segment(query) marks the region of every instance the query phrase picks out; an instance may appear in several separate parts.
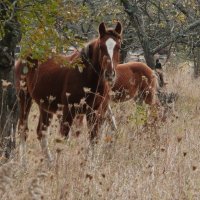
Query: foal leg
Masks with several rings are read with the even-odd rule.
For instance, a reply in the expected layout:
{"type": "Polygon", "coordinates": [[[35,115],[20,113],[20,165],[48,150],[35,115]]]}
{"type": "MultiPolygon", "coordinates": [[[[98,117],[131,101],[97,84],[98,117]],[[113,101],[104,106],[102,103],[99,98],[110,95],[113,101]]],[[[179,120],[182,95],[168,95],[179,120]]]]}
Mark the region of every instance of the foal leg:
{"type": "Polygon", "coordinates": [[[19,115],[18,132],[20,141],[19,148],[19,155],[21,164],[25,167],[26,165],[26,143],[28,128],[28,117],[32,103],[32,100],[28,92],[21,90],[20,90],[18,95],[19,101],[19,109],[20,113],[19,115]]]}
{"type": "Polygon", "coordinates": [[[153,92],[151,91],[147,94],[149,95],[146,95],[145,99],[145,103],[149,105],[150,107],[150,117],[153,121],[154,122],[158,120],[159,116],[159,111],[158,113],[159,109],[159,103],[156,99],[156,94],[153,92]]]}
{"type": "Polygon", "coordinates": [[[46,133],[48,128],[50,124],[50,120],[52,119],[53,115],[54,114],[48,113],[42,109],[40,109],[40,114],[39,121],[37,129],[37,133],[38,139],[40,142],[42,150],[44,155],[48,161],[49,165],[51,163],[53,159],[48,146],[47,133],[46,133]]]}

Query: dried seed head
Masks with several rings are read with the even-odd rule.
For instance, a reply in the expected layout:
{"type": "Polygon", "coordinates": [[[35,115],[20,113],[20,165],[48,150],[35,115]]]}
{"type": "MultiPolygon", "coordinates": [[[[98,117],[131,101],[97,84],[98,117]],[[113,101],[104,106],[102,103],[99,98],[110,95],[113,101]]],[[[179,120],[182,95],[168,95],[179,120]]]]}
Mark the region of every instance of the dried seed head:
{"type": "Polygon", "coordinates": [[[41,104],[45,102],[44,101],[43,99],[40,99],[40,102],[41,104]]]}
{"type": "Polygon", "coordinates": [[[71,93],[66,92],[66,97],[68,97],[72,94],[71,93]]]}
{"type": "Polygon", "coordinates": [[[55,100],[57,98],[51,95],[48,97],[48,101],[51,102],[55,100]]]}
{"type": "Polygon", "coordinates": [[[105,142],[110,143],[114,142],[112,140],[112,136],[110,135],[106,135],[104,141],[105,139],[105,142]]]}
{"type": "Polygon", "coordinates": [[[80,105],[82,105],[86,104],[86,99],[84,98],[83,97],[80,101],[80,105]]]}
{"type": "Polygon", "coordinates": [[[197,166],[192,166],[192,170],[195,171],[197,168],[197,166]]]}
{"type": "Polygon", "coordinates": [[[92,180],[93,176],[89,174],[86,174],[86,179],[92,180]]]}
{"type": "Polygon", "coordinates": [[[7,89],[8,86],[12,85],[12,83],[6,80],[3,80],[2,78],[2,87],[3,89],[7,89]]]}
{"type": "Polygon", "coordinates": [[[105,174],[101,174],[103,178],[105,178],[105,174]]]}
{"type": "Polygon", "coordinates": [[[91,88],[84,87],[83,89],[85,93],[87,93],[91,92],[91,88]]]}
{"type": "Polygon", "coordinates": [[[58,138],[56,138],[55,141],[57,143],[62,143],[64,141],[62,139],[58,138]]]}
{"type": "Polygon", "coordinates": [[[56,150],[57,154],[61,153],[63,150],[64,149],[57,148],[56,150]]]}
{"type": "Polygon", "coordinates": [[[165,148],[163,147],[161,147],[161,151],[164,152],[165,150],[165,148]]]}
{"type": "Polygon", "coordinates": [[[181,136],[178,136],[177,139],[178,142],[181,142],[182,138],[181,136]]]}

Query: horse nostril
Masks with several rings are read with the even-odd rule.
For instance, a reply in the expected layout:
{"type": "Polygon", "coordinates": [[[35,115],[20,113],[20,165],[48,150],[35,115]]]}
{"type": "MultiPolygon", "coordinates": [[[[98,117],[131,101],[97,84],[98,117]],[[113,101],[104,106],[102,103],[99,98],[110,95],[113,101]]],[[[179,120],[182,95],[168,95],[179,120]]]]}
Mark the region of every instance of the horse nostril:
{"type": "Polygon", "coordinates": [[[112,72],[112,76],[115,77],[116,73],[114,69],[112,72]]]}
{"type": "Polygon", "coordinates": [[[105,72],[105,77],[108,78],[110,73],[109,73],[107,69],[105,72]]]}
{"type": "Polygon", "coordinates": [[[106,70],[104,76],[106,77],[104,78],[110,81],[112,81],[115,76],[115,72],[113,69],[112,71],[106,70]]]}

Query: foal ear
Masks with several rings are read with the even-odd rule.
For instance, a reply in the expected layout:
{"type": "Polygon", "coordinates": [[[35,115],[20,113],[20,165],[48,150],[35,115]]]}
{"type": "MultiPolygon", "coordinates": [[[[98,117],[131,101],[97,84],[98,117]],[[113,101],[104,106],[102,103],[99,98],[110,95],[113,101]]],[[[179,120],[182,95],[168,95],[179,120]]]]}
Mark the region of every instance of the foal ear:
{"type": "Polygon", "coordinates": [[[117,24],[115,28],[115,31],[119,34],[121,34],[122,30],[122,26],[120,22],[117,22],[117,24]]]}
{"type": "Polygon", "coordinates": [[[102,22],[99,26],[99,32],[101,38],[106,32],[106,28],[104,22],[102,22]]]}

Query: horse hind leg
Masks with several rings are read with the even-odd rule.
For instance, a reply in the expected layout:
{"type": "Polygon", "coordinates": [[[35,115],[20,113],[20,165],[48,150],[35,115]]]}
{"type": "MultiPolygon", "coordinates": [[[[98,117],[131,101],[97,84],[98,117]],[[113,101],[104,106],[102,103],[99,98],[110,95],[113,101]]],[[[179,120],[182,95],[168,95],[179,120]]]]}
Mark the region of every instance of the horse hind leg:
{"type": "Polygon", "coordinates": [[[49,149],[47,137],[47,131],[49,127],[51,119],[52,119],[53,115],[54,114],[48,113],[45,111],[41,109],[40,110],[40,114],[37,130],[37,135],[39,142],[40,140],[40,146],[41,144],[42,151],[45,157],[48,161],[49,166],[53,160],[52,156],[49,149]]]}
{"type": "Polygon", "coordinates": [[[18,132],[20,141],[19,144],[19,154],[20,162],[25,168],[26,164],[26,144],[27,134],[29,130],[28,129],[28,117],[32,103],[32,100],[28,92],[20,90],[18,95],[19,101],[19,111],[20,111],[18,127],[18,132]]]}
{"type": "Polygon", "coordinates": [[[147,89],[144,99],[145,103],[149,105],[150,107],[150,119],[154,121],[153,122],[157,121],[159,117],[159,109],[160,105],[156,97],[156,93],[153,89],[149,89],[148,91],[147,89]]]}

